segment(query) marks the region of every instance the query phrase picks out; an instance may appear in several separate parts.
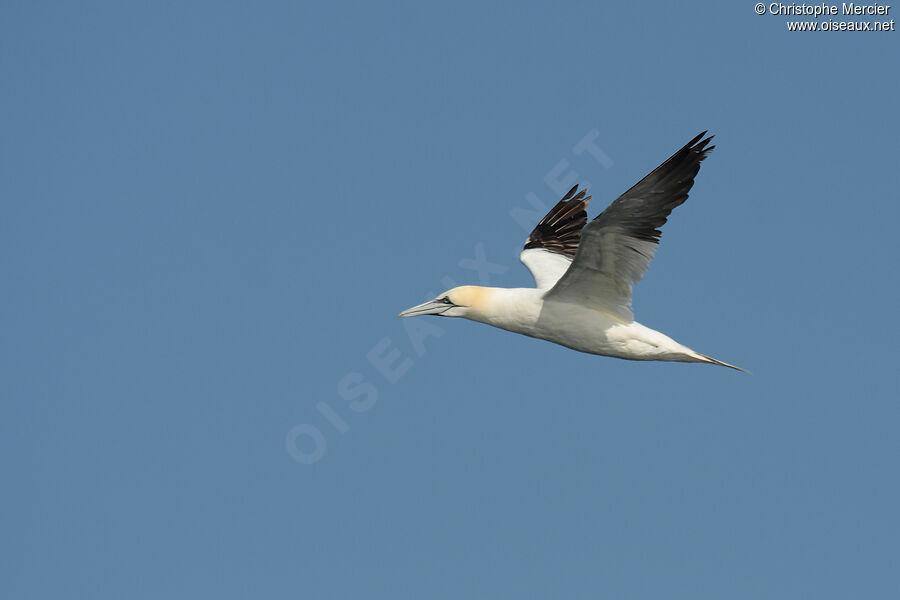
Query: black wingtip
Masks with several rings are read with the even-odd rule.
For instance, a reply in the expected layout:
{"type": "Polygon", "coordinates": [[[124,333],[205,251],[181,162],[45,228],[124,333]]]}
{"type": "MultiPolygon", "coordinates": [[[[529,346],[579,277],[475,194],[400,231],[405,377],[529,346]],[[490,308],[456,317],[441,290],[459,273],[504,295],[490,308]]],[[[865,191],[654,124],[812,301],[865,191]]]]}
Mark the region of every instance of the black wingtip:
{"type": "Polygon", "coordinates": [[[578,183],[571,188],[561,200],[562,201],[567,201],[571,199],[574,193],[575,193],[579,186],[578,183]]]}
{"type": "Polygon", "coordinates": [[[526,241],[525,249],[541,248],[550,252],[561,254],[571,257],[575,255],[580,239],[580,232],[587,221],[587,214],[585,210],[591,199],[585,187],[578,192],[579,185],[575,184],[569,191],[547,214],[534,229],[526,241]]]}
{"type": "Polygon", "coordinates": [[[715,149],[716,145],[709,145],[715,136],[711,135],[707,137],[708,130],[706,130],[694,137],[691,141],[686,144],[682,150],[692,153],[700,154],[699,159],[701,160],[705,159],[710,152],[715,149]]]}

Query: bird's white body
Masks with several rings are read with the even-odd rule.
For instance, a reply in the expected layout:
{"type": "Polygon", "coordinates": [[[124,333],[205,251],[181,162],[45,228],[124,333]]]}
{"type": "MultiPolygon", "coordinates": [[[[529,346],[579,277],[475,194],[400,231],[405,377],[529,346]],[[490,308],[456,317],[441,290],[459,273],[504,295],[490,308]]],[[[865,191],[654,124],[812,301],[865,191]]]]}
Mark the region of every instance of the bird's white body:
{"type": "Polygon", "coordinates": [[[601,310],[586,307],[582,305],[545,299],[548,290],[533,288],[483,288],[478,309],[470,312],[467,318],[513,332],[553,342],[581,352],[627,359],[690,362],[709,362],[706,358],[660,332],[649,328],[635,321],[627,322],[601,310]]]}

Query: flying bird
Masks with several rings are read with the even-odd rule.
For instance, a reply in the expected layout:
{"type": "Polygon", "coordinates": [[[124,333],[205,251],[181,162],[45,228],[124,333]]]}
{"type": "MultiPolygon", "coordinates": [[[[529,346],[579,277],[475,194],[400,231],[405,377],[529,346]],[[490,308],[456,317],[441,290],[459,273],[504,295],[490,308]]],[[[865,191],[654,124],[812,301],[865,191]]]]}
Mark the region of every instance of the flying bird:
{"type": "Polygon", "coordinates": [[[553,342],[581,352],[633,360],[708,363],[745,371],[741,368],[697,352],[635,321],[632,309],[632,287],[641,280],[659,244],[661,228],[674,208],[685,202],[702,162],[714,148],[704,130],[612,203],[588,224],[586,208],[592,197],[576,185],[555,205],[530,234],[519,259],[532,272],[536,288],[456,287],[429,301],[401,312],[400,317],[427,315],[465,318],[517,333],[553,342]]]}

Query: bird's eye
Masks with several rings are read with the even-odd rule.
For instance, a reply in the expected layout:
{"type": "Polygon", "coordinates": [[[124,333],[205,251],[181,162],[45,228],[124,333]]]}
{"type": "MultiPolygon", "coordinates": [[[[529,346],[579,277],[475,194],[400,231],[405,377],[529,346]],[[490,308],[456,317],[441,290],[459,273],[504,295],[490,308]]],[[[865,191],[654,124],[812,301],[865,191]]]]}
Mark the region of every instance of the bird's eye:
{"type": "Polygon", "coordinates": [[[452,303],[448,296],[446,296],[442,298],[439,301],[445,304],[452,304],[452,303]]]}

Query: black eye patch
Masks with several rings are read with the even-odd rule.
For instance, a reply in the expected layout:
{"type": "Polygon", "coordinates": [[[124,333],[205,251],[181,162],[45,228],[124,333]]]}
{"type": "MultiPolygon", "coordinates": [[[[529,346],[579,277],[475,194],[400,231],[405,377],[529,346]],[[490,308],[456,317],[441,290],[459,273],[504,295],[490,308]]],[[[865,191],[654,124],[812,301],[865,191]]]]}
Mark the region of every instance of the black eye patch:
{"type": "Polygon", "coordinates": [[[453,304],[449,298],[449,297],[446,296],[442,298],[439,301],[445,304],[453,304]]]}

